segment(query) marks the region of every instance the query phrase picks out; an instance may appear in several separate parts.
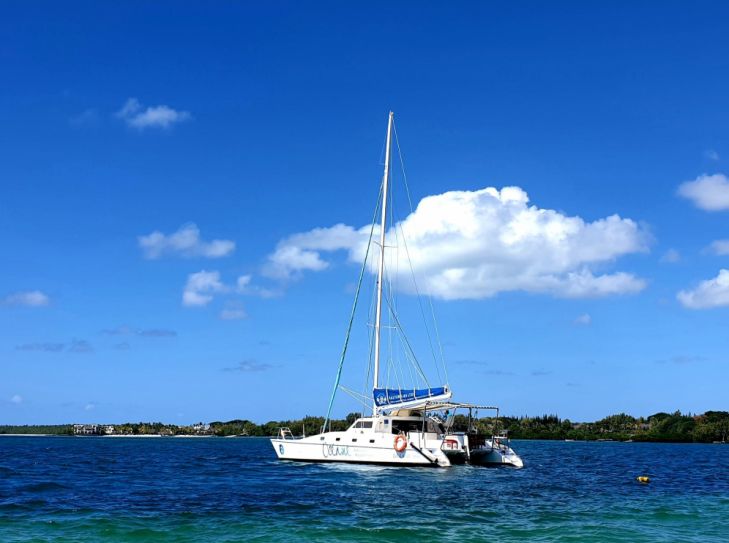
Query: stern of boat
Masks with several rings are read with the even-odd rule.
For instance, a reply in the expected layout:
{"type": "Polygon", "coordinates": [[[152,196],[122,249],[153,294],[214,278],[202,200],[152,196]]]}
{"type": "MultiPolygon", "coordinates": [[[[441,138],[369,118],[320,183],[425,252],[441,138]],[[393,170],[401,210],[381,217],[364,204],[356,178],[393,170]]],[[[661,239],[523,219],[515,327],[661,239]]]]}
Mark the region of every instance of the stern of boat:
{"type": "Polygon", "coordinates": [[[524,467],[523,461],[510,446],[508,439],[495,437],[483,445],[470,451],[470,460],[471,464],[485,466],[504,466],[513,467],[518,469],[524,467]]]}

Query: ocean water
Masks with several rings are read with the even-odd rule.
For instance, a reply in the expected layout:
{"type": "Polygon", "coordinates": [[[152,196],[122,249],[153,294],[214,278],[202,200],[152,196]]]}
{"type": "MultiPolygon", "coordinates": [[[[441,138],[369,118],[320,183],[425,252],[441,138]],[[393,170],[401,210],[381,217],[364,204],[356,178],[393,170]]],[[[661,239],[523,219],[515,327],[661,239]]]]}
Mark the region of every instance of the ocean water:
{"type": "Polygon", "coordinates": [[[717,445],[516,441],[513,445],[527,465],[521,470],[459,466],[448,469],[404,468],[278,462],[267,440],[254,438],[146,439],[109,438],[4,437],[0,438],[0,542],[108,542],[403,541],[668,542],[729,542],[729,445],[717,445]],[[650,475],[652,482],[646,485],[635,481],[637,475],[650,475]]]}

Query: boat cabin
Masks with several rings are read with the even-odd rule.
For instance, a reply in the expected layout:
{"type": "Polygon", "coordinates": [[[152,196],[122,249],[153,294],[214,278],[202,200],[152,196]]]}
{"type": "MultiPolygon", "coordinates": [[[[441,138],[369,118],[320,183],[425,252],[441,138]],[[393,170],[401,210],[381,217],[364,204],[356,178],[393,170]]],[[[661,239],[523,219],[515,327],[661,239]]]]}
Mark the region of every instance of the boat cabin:
{"type": "Polygon", "coordinates": [[[358,419],[350,426],[349,431],[363,433],[368,430],[380,433],[387,433],[396,434],[414,432],[422,432],[440,435],[445,434],[445,429],[443,425],[437,421],[429,417],[424,420],[422,415],[406,410],[402,410],[389,415],[381,415],[377,417],[367,417],[358,419]]]}

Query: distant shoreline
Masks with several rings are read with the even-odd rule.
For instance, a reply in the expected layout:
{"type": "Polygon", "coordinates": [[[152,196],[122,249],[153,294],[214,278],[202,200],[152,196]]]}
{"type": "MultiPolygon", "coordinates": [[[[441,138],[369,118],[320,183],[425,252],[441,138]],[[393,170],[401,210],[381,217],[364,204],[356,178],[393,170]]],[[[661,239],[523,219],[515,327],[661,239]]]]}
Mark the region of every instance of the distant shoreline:
{"type": "MultiPolygon", "coordinates": [[[[0,438],[7,437],[14,438],[24,437],[39,438],[43,437],[62,438],[99,439],[97,438],[138,439],[169,438],[178,439],[213,439],[218,440],[232,438],[256,440],[257,439],[270,439],[277,436],[237,436],[195,435],[173,435],[151,434],[109,435],[83,435],[61,434],[36,434],[0,433],[0,438]]],[[[729,442],[723,441],[701,442],[675,441],[640,441],[628,440],[624,441],[611,439],[559,439],[537,438],[522,438],[513,438],[512,441],[539,441],[547,443],[561,442],[566,443],[633,444],[650,444],[703,445],[714,445],[729,444],[729,442]]]]}
{"type": "Polygon", "coordinates": [[[260,437],[258,436],[226,436],[204,435],[173,435],[151,434],[134,434],[122,435],[118,434],[110,435],[84,435],[62,434],[19,433],[0,433],[0,437],[52,437],[87,438],[173,438],[182,438],[186,439],[193,438],[217,438],[226,437],[224,438],[260,437]]]}
{"type": "Polygon", "coordinates": [[[0,437],[58,437],[56,436],[64,437],[64,435],[60,434],[35,433],[0,433],[0,437]]]}
{"type": "MultiPolygon", "coordinates": [[[[729,411],[707,411],[702,414],[686,414],[676,411],[672,413],[661,412],[645,417],[636,417],[623,413],[609,416],[594,422],[575,422],[553,415],[515,417],[511,416],[469,418],[463,414],[452,414],[451,431],[461,432],[471,428],[485,435],[505,431],[512,439],[566,441],[664,442],[669,443],[687,442],[718,443],[729,441],[729,411]]],[[[309,416],[297,420],[271,421],[261,424],[244,419],[180,425],[157,422],[132,422],[109,424],[0,425],[0,435],[74,435],[78,436],[151,438],[170,437],[263,437],[277,435],[281,427],[291,428],[296,435],[304,434],[310,436],[320,433],[325,425],[329,431],[345,431],[360,417],[361,413],[351,412],[343,419],[327,419],[323,417],[309,416]]]]}

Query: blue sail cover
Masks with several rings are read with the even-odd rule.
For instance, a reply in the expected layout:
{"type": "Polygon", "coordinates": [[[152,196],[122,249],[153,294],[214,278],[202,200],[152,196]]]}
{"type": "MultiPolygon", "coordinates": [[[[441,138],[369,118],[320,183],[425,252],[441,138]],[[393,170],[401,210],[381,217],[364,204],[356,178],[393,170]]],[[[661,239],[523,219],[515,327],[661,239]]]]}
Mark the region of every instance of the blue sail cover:
{"type": "Polygon", "coordinates": [[[437,388],[417,389],[390,389],[378,388],[374,389],[373,393],[375,404],[379,407],[398,404],[420,400],[426,400],[429,398],[440,396],[447,393],[447,387],[435,387],[437,388]]]}

